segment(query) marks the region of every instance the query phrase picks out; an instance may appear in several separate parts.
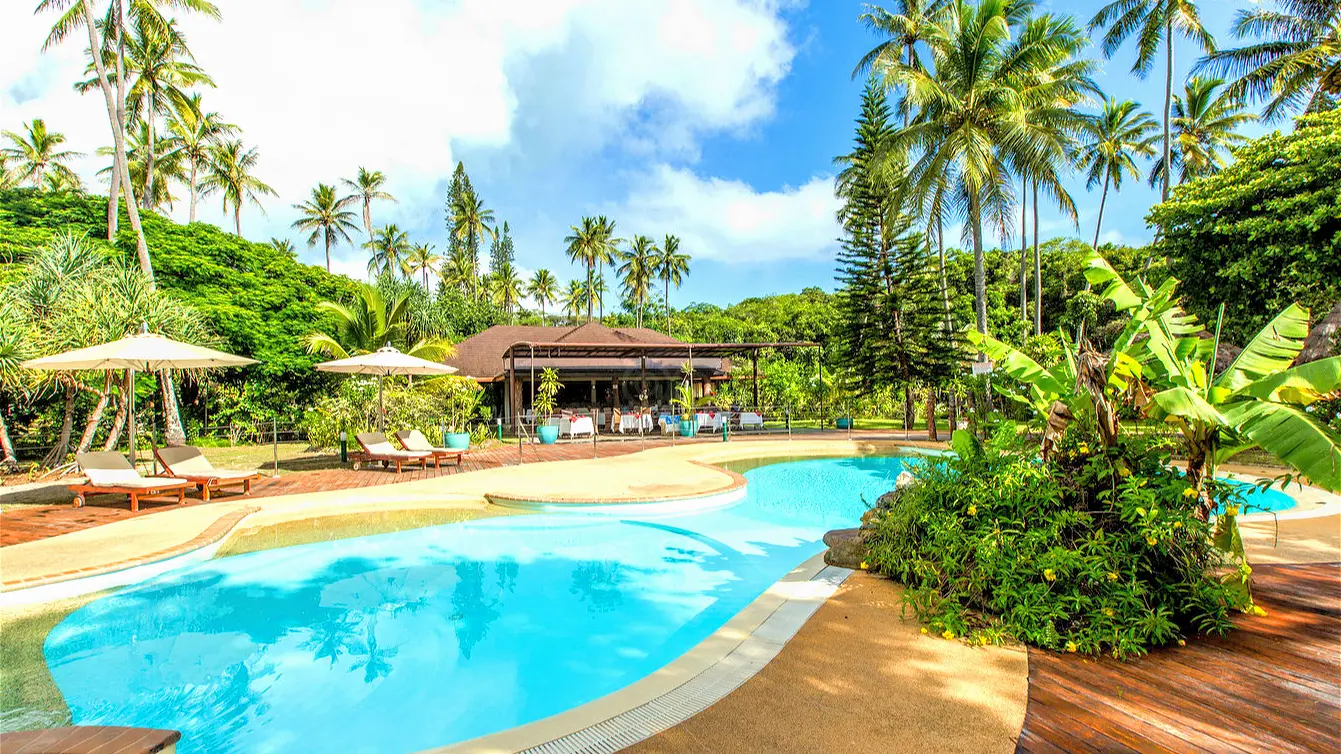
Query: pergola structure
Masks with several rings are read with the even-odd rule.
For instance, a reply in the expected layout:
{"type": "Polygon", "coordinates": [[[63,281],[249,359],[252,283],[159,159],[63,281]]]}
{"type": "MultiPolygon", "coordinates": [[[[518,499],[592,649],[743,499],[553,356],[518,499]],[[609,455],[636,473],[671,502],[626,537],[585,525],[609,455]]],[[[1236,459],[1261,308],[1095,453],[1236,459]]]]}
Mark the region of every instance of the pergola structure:
{"type": "MultiPolygon", "coordinates": [[[[594,343],[517,341],[504,351],[507,396],[511,406],[518,406],[521,402],[519,374],[527,374],[533,404],[537,372],[547,367],[560,366],[570,370],[584,362],[596,364],[637,360],[640,384],[640,400],[645,400],[647,392],[647,359],[685,359],[692,370],[714,368],[700,362],[705,359],[719,359],[746,354],[751,357],[754,405],[759,405],[758,353],[762,350],[785,348],[816,348],[822,354],[819,344],[812,342],[708,343],[594,343]]],[[[514,428],[520,421],[520,411],[511,412],[514,428]]],[[[592,405],[596,404],[595,385],[593,381],[592,405]]]]}

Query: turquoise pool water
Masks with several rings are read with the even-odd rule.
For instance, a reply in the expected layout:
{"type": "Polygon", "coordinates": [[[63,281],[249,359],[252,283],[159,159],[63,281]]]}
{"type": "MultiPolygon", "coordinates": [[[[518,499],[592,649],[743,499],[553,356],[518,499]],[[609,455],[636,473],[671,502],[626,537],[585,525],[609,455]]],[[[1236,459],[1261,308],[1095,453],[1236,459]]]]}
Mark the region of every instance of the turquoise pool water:
{"type": "Polygon", "coordinates": [[[96,601],[71,614],[49,634],[44,648],[48,665],[76,723],[179,729],[181,753],[264,752],[408,752],[496,732],[564,711],[636,681],[692,648],[793,568],[824,549],[820,537],[829,529],[854,525],[877,496],[890,489],[903,464],[898,457],[794,461],[751,469],[744,501],[727,508],[678,516],[567,514],[499,518],[250,553],[193,566],[96,601]]]}
{"type": "Polygon", "coordinates": [[[1290,495],[1275,487],[1260,489],[1250,483],[1232,480],[1222,480],[1237,488],[1243,497],[1243,514],[1259,513],[1266,511],[1282,511],[1294,507],[1297,503],[1290,495]]]}

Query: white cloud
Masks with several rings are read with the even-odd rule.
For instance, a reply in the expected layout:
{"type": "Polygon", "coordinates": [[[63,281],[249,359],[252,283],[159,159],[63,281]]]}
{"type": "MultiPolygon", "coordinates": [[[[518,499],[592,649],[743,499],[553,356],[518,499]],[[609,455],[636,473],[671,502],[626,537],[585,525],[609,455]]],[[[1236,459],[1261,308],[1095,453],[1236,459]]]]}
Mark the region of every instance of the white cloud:
{"type": "Polygon", "coordinates": [[[830,257],[840,231],[835,214],[839,207],[830,176],[816,176],[801,186],[761,192],[742,182],[711,177],[703,178],[690,171],[661,164],[637,182],[625,203],[611,214],[619,219],[622,234],[641,233],[658,237],[669,232],[681,237],[684,250],[697,258],[732,263],[830,257]]]}
{"type": "MultiPolygon", "coordinates": [[[[254,239],[286,234],[297,204],[317,181],[333,182],[362,165],[386,171],[399,204],[378,207],[375,222],[396,222],[413,233],[437,232],[441,223],[441,181],[449,175],[461,145],[527,151],[518,134],[537,140],[533,148],[572,153],[571,160],[616,141],[658,154],[692,155],[700,133],[745,128],[772,114],[774,85],[785,75],[794,54],[780,12],[787,0],[563,0],[431,2],[427,0],[235,0],[222,4],[223,22],[185,16],[181,23],[197,59],[219,85],[203,94],[206,106],[243,127],[245,142],[261,151],[257,174],[280,193],[266,202],[268,218],[250,207],[243,210],[243,232],[254,239]]],[[[0,13],[0,127],[11,129],[36,116],[68,135],[71,148],[88,153],[110,141],[101,97],[75,94],[69,85],[83,73],[82,44],[73,38],[45,55],[38,50],[55,16],[32,14],[33,3],[5,2],[0,13]]],[[[230,228],[213,197],[202,203],[202,218],[230,228]]],[[[105,159],[88,157],[75,166],[90,183],[105,159]]],[[[185,219],[185,191],[174,215],[185,219]]]]}

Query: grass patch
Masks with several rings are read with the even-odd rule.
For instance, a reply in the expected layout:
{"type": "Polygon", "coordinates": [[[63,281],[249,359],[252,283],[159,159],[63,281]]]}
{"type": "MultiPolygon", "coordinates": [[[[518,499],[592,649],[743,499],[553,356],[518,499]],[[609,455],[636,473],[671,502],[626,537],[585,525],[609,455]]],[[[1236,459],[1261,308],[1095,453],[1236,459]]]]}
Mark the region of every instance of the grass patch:
{"type": "Polygon", "coordinates": [[[373,535],[468,521],[496,515],[476,510],[440,508],[425,508],[324,516],[274,524],[238,532],[222,545],[214,557],[219,558],[266,550],[373,535]]]}
{"type": "Polygon", "coordinates": [[[50,603],[0,612],[0,698],[0,732],[37,729],[70,725],[72,721],[71,713],[47,667],[43,648],[46,637],[52,629],[74,611],[107,593],[103,592],[50,603]]]}

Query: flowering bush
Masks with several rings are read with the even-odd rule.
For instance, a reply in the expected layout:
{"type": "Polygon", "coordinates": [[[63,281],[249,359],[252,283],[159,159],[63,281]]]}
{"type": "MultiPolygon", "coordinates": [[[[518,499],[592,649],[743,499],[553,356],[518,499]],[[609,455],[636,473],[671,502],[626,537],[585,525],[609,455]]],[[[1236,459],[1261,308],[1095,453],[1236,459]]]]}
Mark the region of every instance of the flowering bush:
{"type": "MultiPolygon", "coordinates": [[[[1200,519],[1197,492],[1167,462],[1167,455],[1139,440],[1123,439],[1107,451],[1073,427],[1063,435],[1054,454],[1044,463],[1031,450],[1015,447],[1014,428],[1008,425],[985,446],[963,431],[955,434],[957,457],[920,465],[914,472],[917,483],[907,488],[880,514],[867,541],[871,567],[906,584],[905,603],[937,634],[987,644],[1010,638],[1053,650],[1123,657],[1144,654],[1150,647],[1179,642],[1196,633],[1223,633],[1231,629],[1230,612],[1252,608],[1246,585],[1250,570],[1243,560],[1212,545],[1212,525],[1200,519]]],[[[1238,488],[1207,482],[1219,506],[1237,505],[1238,488]]],[[[1219,521],[1224,538],[1236,533],[1232,507],[1219,521]]]]}

